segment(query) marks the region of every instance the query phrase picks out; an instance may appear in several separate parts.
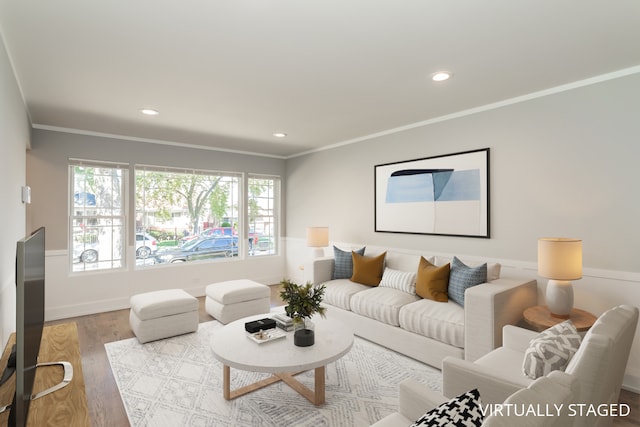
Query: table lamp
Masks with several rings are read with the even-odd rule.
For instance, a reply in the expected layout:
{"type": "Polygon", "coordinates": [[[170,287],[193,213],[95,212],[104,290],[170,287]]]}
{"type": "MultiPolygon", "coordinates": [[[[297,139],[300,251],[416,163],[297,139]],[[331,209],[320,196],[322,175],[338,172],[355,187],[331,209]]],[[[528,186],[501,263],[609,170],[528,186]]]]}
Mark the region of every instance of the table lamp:
{"type": "Polygon", "coordinates": [[[328,227],[307,227],[306,234],[307,246],[314,248],[314,257],[316,258],[324,256],[324,252],[323,248],[329,246],[329,231],[328,227]]]}
{"type": "Polygon", "coordinates": [[[538,275],[549,279],[546,290],[546,302],[552,316],[557,318],[568,319],[573,308],[573,290],[571,280],[582,279],[582,240],[570,238],[539,238],[538,243],[538,275]]]}

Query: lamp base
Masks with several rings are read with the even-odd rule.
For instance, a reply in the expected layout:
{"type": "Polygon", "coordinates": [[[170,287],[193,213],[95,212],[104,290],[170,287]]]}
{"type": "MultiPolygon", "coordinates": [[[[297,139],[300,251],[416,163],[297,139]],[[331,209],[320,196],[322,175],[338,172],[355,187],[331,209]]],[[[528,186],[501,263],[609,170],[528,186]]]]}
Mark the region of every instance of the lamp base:
{"type": "Polygon", "coordinates": [[[552,317],[564,319],[569,319],[573,306],[573,292],[572,283],[569,281],[553,280],[549,280],[546,289],[546,302],[552,317]]]}
{"type": "Polygon", "coordinates": [[[322,247],[313,247],[312,250],[312,254],[313,258],[320,258],[324,257],[324,248],[322,247]]]}

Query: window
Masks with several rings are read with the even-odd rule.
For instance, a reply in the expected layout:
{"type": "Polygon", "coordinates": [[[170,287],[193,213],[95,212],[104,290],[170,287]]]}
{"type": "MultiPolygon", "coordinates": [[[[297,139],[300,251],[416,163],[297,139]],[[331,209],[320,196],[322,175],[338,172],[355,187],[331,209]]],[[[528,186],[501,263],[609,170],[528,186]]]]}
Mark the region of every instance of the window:
{"type": "Polygon", "coordinates": [[[134,190],[129,187],[129,165],[72,159],[69,166],[70,176],[70,268],[72,272],[125,268],[127,259],[135,260],[135,265],[150,265],[207,260],[220,260],[277,254],[279,242],[279,215],[280,181],[279,177],[256,175],[237,173],[181,169],[141,165],[135,166],[135,219],[131,217],[134,207],[127,207],[127,195],[134,190]],[[134,241],[131,255],[126,256],[129,241],[134,241]]]}
{"type": "Polygon", "coordinates": [[[126,219],[125,214],[125,189],[128,171],[126,165],[106,163],[87,162],[73,159],[70,163],[70,233],[71,271],[75,272],[122,268],[124,264],[125,230],[126,219]]]}
{"type": "Polygon", "coordinates": [[[243,247],[238,241],[238,234],[240,218],[239,212],[241,180],[241,174],[162,168],[151,166],[137,166],[135,172],[136,192],[136,232],[149,234],[158,240],[158,248],[154,256],[137,260],[138,264],[158,264],[232,257],[238,256],[243,247]],[[222,236],[236,237],[222,241],[222,236]]]}
{"type": "Polygon", "coordinates": [[[253,175],[249,175],[248,182],[248,199],[247,203],[249,227],[249,254],[253,256],[270,255],[277,253],[278,245],[278,241],[277,237],[279,232],[278,210],[279,202],[280,182],[278,178],[253,175]]]}

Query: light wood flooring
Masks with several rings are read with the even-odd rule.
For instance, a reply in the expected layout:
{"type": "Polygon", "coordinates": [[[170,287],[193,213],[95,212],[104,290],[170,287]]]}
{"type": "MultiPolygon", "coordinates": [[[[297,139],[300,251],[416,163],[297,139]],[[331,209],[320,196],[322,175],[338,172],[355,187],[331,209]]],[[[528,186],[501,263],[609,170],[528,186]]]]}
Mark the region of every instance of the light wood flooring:
{"type": "MultiPolygon", "coordinates": [[[[48,322],[47,325],[68,322],[76,322],[78,331],[87,399],[91,424],[94,427],[115,427],[128,426],[129,422],[108,361],[104,345],[106,343],[134,337],[129,325],[129,309],[48,322]]],[[[631,406],[631,413],[630,417],[614,419],[614,427],[640,427],[640,395],[623,390],[620,397],[620,401],[631,406]]],[[[282,305],[279,295],[279,285],[271,286],[271,298],[272,306],[282,305]]],[[[198,299],[200,303],[199,313],[200,323],[214,319],[206,313],[204,306],[204,297],[198,299]]]]}

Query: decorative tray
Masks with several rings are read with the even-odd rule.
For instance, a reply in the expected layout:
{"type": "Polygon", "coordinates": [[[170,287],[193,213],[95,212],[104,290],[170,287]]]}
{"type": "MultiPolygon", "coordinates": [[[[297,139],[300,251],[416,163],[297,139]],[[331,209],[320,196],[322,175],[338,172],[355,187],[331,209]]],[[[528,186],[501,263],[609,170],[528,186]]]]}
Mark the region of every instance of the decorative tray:
{"type": "Polygon", "coordinates": [[[251,340],[259,344],[261,344],[272,341],[280,339],[286,337],[286,332],[278,328],[268,329],[268,330],[255,333],[247,333],[247,337],[251,340]]]}

